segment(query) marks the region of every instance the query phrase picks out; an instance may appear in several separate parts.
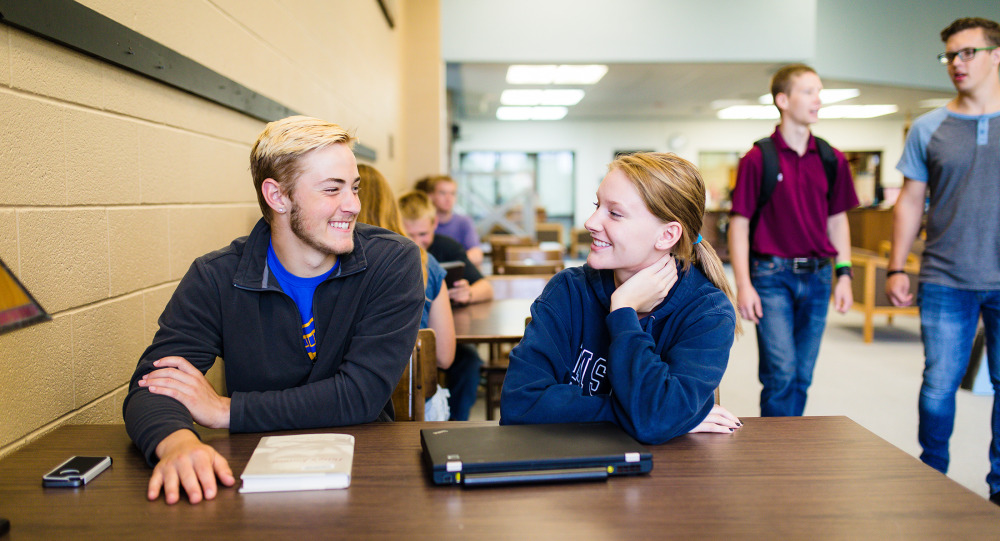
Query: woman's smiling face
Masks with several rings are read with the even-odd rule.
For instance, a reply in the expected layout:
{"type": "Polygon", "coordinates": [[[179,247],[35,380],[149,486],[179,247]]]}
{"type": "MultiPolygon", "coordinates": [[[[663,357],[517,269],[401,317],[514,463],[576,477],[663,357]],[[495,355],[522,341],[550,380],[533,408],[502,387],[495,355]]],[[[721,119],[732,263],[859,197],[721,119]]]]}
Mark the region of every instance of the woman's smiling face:
{"type": "Polygon", "coordinates": [[[656,261],[665,251],[655,249],[657,240],[661,238],[665,223],[650,212],[644,203],[637,189],[621,170],[613,169],[603,179],[597,191],[596,209],[585,225],[592,237],[591,251],[587,259],[588,264],[595,269],[608,269],[617,271],[616,276],[620,282],[656,261]]]}

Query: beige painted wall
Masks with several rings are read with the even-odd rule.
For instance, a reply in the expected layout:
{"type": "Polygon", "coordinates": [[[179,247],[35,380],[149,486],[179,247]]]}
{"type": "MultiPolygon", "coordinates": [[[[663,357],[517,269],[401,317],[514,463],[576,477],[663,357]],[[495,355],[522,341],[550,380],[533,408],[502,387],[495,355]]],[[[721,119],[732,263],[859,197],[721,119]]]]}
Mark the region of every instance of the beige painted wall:
{"type": "MultiPolygon", "coordinates": [[[[52,321],[0,336],[0,457],[63,422],[121,422],[121,404],[129,376],[156,329],[156,319],[192,259],[246,234],[260,215],[247,167],[249,149],[264,124],[260,121],[0,24],[0,256],[53,316],[52,321]]],[[[408,19],[437,28],[438,0],[421,0],[408,8],[412,15],[425,8],[436,14],[430,18],[397,13],[396,30],[389,29],[375,0],[339,0],[286,3],[269,0],[179,0],[172,2],[132,2],[125,0],[80,0],[82,4],[297,111],[334,121],[355,132],[362,143],[378,151],[378,166],[401,188],[405,183],[406,159],[390,156],[389,140],[405,144],[410,138],[401,125],[400,107],[442,108],[423,80],[420,99],[401,99],[408,80],[402,69],[403,34],[420,35],[420,28],[407,28],[408,19]]],[[[437,137],[408,146],[440,156],[442,149],[437,137]]]]}

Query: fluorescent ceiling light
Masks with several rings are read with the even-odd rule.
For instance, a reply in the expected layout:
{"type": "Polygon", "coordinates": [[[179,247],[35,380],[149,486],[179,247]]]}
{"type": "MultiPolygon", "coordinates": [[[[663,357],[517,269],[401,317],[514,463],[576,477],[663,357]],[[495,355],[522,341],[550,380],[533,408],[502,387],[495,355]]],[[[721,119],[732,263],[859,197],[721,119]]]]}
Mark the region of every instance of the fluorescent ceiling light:
{"type": "Polygon", "coordinates": [[[589,85],[597,83],[608,71],[607,65],[561,65],[557,69],[554,75],[553,84],[574,84],[589,85]]]}
{"type": "Polygon", "coordinates": [[[819,115],[820,118],[829,119],[839,118],[844,119],[857,119],[872,118],[886,115],[894,113],[898,111],[898,106],[893,104],[880,104],[878,105],[837,105],[820,108],[819,115]]]}
{"type": "Polygon", "coordinates": [[[585,94],[584,90],[578,89],[550,89],[544,91],[541,100],[540,105],[560,106],[571,106],[576,104],[581,101],[585,94]]]}
{"type": "Polygon", "coordinates": [[[739,120],[748,119],[775,119],[779,118],[779,112],[775,107],[767,105],[735,105],[720,110],[716,113],[719,119],[735,119],[739,120]]]}
{"type": "MultiPolygon", "coordinates": [[[[823,104],[831,104],[857,97],[861,94],[858,89],[846,88],[848,89],[822,89],[820,92],[820,99],[823,104]]],[[[758,99],[759,104],[773,104],[773,98],[771,94],[763,94],[758,99]]]]}
{"type": "Polygon", "coordinates": [[[549,89],[545,90],[533,89],[507,89],[502,92],[500,100],[503,105],[523,106],[544,105],[550,105],[569,106],[577,104],[585,94],[584,90],[576,89],[549,89]]]}
{"type": "Polygon", "coordinates": [[[564,107],[526,107],[502,106],[497,108],[496,119],[501,120],[559,120],[565,117],[568,112],[568,108],[564,107]]]}
{"type": "Polygon", "coordinates": [[[507,84],[534,84],[538,85],[559,84],[596,84],[607,72],[609,68],[605,65],[510,65],[506,77],[507,84]]]}
{"type": "Polygon", "coordinates": [[[538,105],[541,101],[543,92],[542,90],[516,89],[507,89],[502,92],[500,99],[501,104],[505,105],[524,106],[538,105]]]}
{"type": "Polygon", "coordinates": [[[555,70],[559,66],[553,65],[511,65],[508,69],[505,81],[509,84],[551,84],[555,70]]]}

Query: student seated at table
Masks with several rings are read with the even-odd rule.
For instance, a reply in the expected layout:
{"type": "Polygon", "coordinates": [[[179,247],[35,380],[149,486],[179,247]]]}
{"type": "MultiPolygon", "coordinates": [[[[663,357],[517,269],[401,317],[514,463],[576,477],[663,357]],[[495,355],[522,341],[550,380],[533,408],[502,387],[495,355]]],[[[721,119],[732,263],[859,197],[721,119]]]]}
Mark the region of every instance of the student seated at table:
{"type": "Polygon", "coordinates": [[[436,233],[450,238],[459,242],[465,248],[468,259],[478,266],[483,263],[484,254],[480,246],[480,240],[473,221],[469,216],[453,212],[457,196],[457,183],[449,175],[436,175],[423,178],[416,183],[415,188],[427,194],[436,211],[436,233]]]}
{"type": "MultiPolygon", "coordinates": [[[[419,328],[432,328],[435,332],[435,353],[438,369],[447,370],[452,365],[455,355],[455,327],[445,279],[446,272],[435,258],[420,247],[425,285],[425,301],[419,328]]],[[[392,190],[384,176],[375,168],[365,164],[358,164],[360,177],[359,194],[361,206],[358,222],[375,225],[405,236],[399,209],[392,190]]],[[[448,400],[449,392],[438,386],[436,391],[426,402],[424,421],[448,421],[450,414],[448,400]]]]}
{"type": "Polygon", "coordinates": [[[735,315],[732,293],[715,250],[699,234],[704,213],[706,188],[695,166],[671,153],[640,153],[616,158],[597,190],[596,210],[585,225],[593,238],[586,265],[564,270],[551,279],[531,308],[532,319],[521,342],[512,351],[501,398],[501,424],[610,421],[618,424],[639,441],[656,445],[687,432],[730,432],[742,425],[734,415],[714,403],[714,392],[722,378],[739,323],[735,315]]]}
{"type": "MultiPolygon", "coordinates": [[[[465,256],[464,249],[453,240],[434,234],[436,213],[426,194],[418,191],[411,191],[400,197],[399,203],[404,229],[409,237],[431,254],[443,261],[459,260],[465,263],[465,278],[457,281],[449,291],[452,302],[458,305],[489,300],[493,298],[493,290],[488,280],[485,280],[476,268],[465,256]],[[435,246],[445,246],[444,251],[435,251],[435,246]],[[447,248],[448,243],[454,244],[458,248],[447,248]]],[[[468,420],[470,411],[477,397],[482,362],[475,347],[470,344],[458,344],[455,351],[455,359],[452,365],[446,372],[449,394],[450,420],[459,421],[468,420]]]]}
{"type": "Polygon", "coordinates": [[[393,419],[392,393],[411,354],[416,339],[424,298],[419,249],[403,236],[355,221],[359,211],[357,165],[350,145],[354,139],[338,125],[300,115],[269,123],[251,149],[250,168],[263,217],[248,235],[194,261],[159,318],[159,329],[138,363],[122,408],[127,431],[153,469],[146,496],[156,500],[162,488],[167,504],[177,503],[181,487],[192,504],[217,495],[217,479],[228,486],[236,482],[225,458],[195,435],[194,424],[241,433],[347,425],[393,419]],[[223,357],[228,396],[218,396],[204,375],[218,357],[223,357]]]}

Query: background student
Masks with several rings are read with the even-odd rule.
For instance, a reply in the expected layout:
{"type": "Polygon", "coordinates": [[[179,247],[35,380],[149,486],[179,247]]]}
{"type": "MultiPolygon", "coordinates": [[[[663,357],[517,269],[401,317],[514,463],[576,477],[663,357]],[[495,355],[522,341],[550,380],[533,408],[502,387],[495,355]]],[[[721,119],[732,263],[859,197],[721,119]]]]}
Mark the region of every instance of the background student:
{"type": "Polygon", "coordinates": [[[772,76],[771,92],[781,120],[771,137],[760,141],[740,160],[733,198],[729,235],[732,270],[736,281],[739,314],[756,325],[759,360],[759,378],[763,386],[760,399],[761,416],[802,416],[825,325],[832,290],[835,309],[844,314],[853,304],[850,237],[846,211],[858,205],[849,165],[842,154],[811,134],[810,126],[818,120],[822,83],[813,69],[799,63],[782,68],[772,76]],[[765,165],[770,161],[776,165],[772,170],[765,165]],[[835,271],[836,286],[830,282],[835,271]]]}
{"type": "Polygon", "coordinates": [[[712,247],[699,236],[705,205],[705,186],[695,166],[673,154],[642,153],[617,157],[597,190],[596,210],[585,224],[593,239],[585,266],[565,269],[553,277],[531,308],[532,319],[520,344],[512,350],[501,399],[501,424],[606,421],[616,422],[635,438],[645,443],[660,443],[687,432],[730,432],[741,426],[738,419],[722,407],[714,404],[714,393],[723,376],[739,322],[735,316],[731,292],[720,261],[712,247]]]}
{"type": "MultiPolygon", "coordinates": [[[[437,260],[421,247],[421,259],[424,266],[425,299],[420,328],[429,328],[435,331],[435,352],[438,369],[446,370],[451,367],[455,356],[455,330],[450,301],[444,279],[446,273],[437,260]]],[[[366,164],[358,164],[360,178],[359,195],[361,206],[358,221],[387,229],[401,235],[405,235],[396,199],[387,181],[379,171],[366,164]]],[[[425,414],[425,421],[445,421],[449,419],[448,391],[438,386],[437,391],[428,399],[425,414]]]]}
{"type": "Polygon", "coordinates": [[[455,213],[454,208],[457,197],[457,183],[449,176],[443,175],[424,178],[417,182],[417,189],[426,192],[435,208],[437,217],[436,228],[436,233],[453,239],[462,244],[469,259],[477,266],[482,265],[484,254],[480,246],[480,240],[473,221],[470,217],[455,213]]]}
{"type": "Polygon", "coordinates": [[[906,177],[894,209],[894,232],[885,291],[895,306],[907,306],[913,301],[908,277],[902,267],[920,228],[928,195],[927,237],[920,268],[919,299],[922,336],[926,360],[919,400],[919,441],[922,448],[921,461],[942,472],[947,472],[950,460],[948,445],[955,419],[955,395],[968,366],[979,317],[985,326],[988,367],[994,390],[989,458],[991,466],[987,479],[992,501],[1000,506],[1000,66],[1000,24],[983,18],[965,18],[954,21],[940,33],[946,51],[939,55],[958,94],[951,102],[916,119],[908,135],[902,157],[896,168],[906,177]]]}
{"type": "MultiPolygon", "coordinates": [[[[442,261],[451,261],[448,251],[465,263],[466,278],[459,280],[452,291],[459,290],[462,296],[457,299],[452,294],[452,301],[458,304],[465,304],[469,302],[479,302],[492,299],[493,291],[489,281],[484,279],[477,269],[465,256],[463,249],[452,240],[434,233],[436,213],[426,194],[419,191],[411,191],[399,198],[404,230],[410,238],[433,254],[443,255],[442,261]],[[444,252],[440,251],[440,247],[451,243],[456,248],[445,248],[444,252]],[[435,244],[439,247],[439,251],[434,252],[435,244]]],[[[451,420],[461,421],[468,420],[469,413],[477,397],[482,361],[474,346],[470,344],[457,344],[455,352],[455,360],[446,373],[449,392],[449,404],[451,412],[451,420]]]]}

